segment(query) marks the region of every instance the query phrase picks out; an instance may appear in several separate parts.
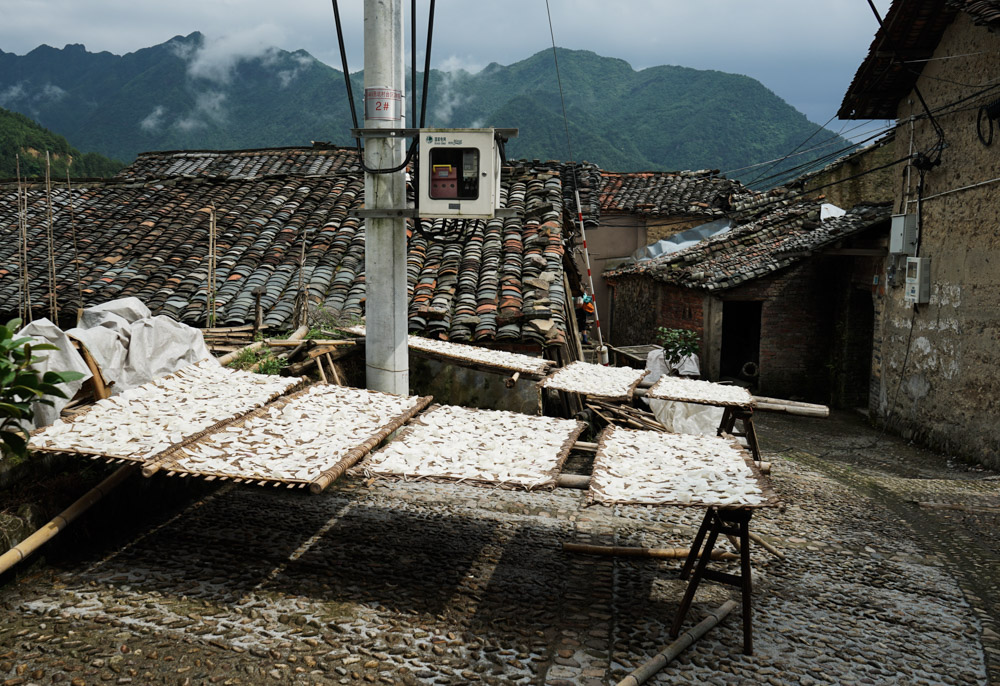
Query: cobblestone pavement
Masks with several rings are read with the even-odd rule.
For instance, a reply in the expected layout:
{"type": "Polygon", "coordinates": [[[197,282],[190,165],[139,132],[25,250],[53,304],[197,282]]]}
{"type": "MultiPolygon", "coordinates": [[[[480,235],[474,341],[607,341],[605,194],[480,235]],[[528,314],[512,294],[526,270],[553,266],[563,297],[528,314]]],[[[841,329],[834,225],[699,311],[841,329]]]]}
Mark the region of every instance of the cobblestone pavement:
{"type": "MultiPolygon", "coordinates": [[[[668,629],[684,585],[677,577],[678,561],[572,555],[561,551],[563,541],[679,548],[688,545],[702,513],[698,509],[585,507],[581,491],[527,494],[434,484],[371,485],[345,481],[319,497],[277,489],[201,486],[175,489],[171,508],[158,501],[109,504],[76,525],[37,562],[0,587],[0,684],[258,684],[262,683],[613,684],[669,643],[668,629]]],[[[750,528],[787,553],[783,561],[753,547],[755,656],[743,656],[738,610],[651,680],[663,684],[1000,684],[998,525],[1000,482],[988,472],[970,470],[876,433],[848,415],[823,420],[772,416],[757,419],[764,452],[774,463],[774,486],[788,507],[755,514],[750,528]]],[[[687,627],[736,592],[706,581],[698,593],[687,627]]]]}

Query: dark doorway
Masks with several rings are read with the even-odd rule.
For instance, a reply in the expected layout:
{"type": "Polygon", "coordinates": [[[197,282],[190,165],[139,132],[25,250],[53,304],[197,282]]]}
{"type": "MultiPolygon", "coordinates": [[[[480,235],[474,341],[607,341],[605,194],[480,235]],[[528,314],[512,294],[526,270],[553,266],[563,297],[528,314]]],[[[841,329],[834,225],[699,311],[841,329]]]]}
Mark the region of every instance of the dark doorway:
{"type": "Polygon", "coordinates": [[[869,403],[869,389],[871,374],[874,327],[874,307],[872,295],[869,289],[850,289],[846,303],[847,307],[838,326],[837,354],[834,360],[833,397],[831,401],[834,406],[848,408],[867,408],[869,403]]]}
{"type": "Polygon", "coordinates": [[[720,371],[722,377],[736,378],[756,384],[759,371],[762,301],[724,301],[723,308],[722,337],[720,371]]]}

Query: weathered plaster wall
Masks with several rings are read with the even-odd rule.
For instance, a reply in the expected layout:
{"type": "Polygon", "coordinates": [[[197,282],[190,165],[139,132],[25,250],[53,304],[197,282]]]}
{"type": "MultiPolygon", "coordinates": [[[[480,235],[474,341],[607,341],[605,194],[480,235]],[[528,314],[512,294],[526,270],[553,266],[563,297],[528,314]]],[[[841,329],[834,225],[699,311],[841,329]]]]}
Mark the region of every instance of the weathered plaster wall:
{"type": "MultiPolygon", "coordinates": [[[[607,283],[602,275],[608,264],[628,256],[646,244],[646,231],[644,218],[634,215],[608,215],[601,217],[601,226],[587,230],[587,243],[594,284],[594,294],[605,337],[614,326],[612,309],[610,305],[610,292],[607,283]]],[[[587,284],[586,269],[581,245],[576,253],[575,260],[584,284],[587,284]]]]}
{"type": "MultiPolygon", "coordinates": [[[[947,144],[939,165],[926,173],[923,193],[920,256],[931,258],[931,302],[915,309],[903,303],[903,287],[890,287],[877,309],[875,392],[871,409],[878,420],[908,436],[964,458],[1000,468],[1000,314],[1000,181],[1000,131],[996,131],[993,146],[985,147],[976,136],[977,106],[998,96],[995,91],[936,114],[947,144]],[[958,190],[974,184],[984,184],[974,188],[958,190]]],[[[981,90],[975,84],[994,83],[1000,76],[1000,36],[975,25],[961,12],[939,45],[934,57],[965,56],[927,62],[917,84],[932,110],[963,99],[981,90]]],[[[915,150],[929,150],[938,138],[926,118],[911,123],[915,150]]],[[[917,173],[914,169],[908,191],[896,190],[896,206],[906,199],[910,211],[916,211],[917,173]]],[[[923,112],[915,95],[901,102],[897,117],[903,122],[923,112]]],[[[896,133],[896,158],[910,153],[910,124],[896,133]]]]}
{"type": "MultiPolygon", "coordinates": [[[[611,305],[610,289],[602,274],[605,269],[614,266],[618,261],[631,255],[639,248],[706,222],[704,218],[668,217],[649,218],[634,214],[606,214],[601,216],[601,226],[587,231],[587,240],[598,310],[605,336],[616,329],[614,309],[611,305]]],[[[585,283],[586,270],[581,249],[576,256],[576,263],[585,283]]],[[[627,345],[611,337],[614,344],[627,345]]]]}
{"type": "Polygon", "coordinates": [[[647,219],[647,239],[646,244],[648,245],[695,227],[707,223],[711,219],[703,217],[691,218],[693,217],[669,217],[665,218],[651,218],[647,219]]]}

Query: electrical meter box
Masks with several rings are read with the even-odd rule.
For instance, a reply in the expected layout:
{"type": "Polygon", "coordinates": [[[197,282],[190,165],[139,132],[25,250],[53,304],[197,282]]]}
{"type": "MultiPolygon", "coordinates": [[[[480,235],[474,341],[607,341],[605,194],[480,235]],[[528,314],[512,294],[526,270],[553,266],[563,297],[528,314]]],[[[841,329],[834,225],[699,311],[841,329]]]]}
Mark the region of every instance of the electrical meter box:
{"type": "Polygon", "coordinates": [[[491,218],[495,215],[500,196],[501,155],[498,148],[494,129],[420,129],[419,150],[419,215],[425,217],[491,218]]]}
{"type": "Polygon", "coordinates": [[[925,304],[929,302],[930,292],[930,258],[907,257],[906,264],[904,301],[913,304],[925,304]]]}
{"type": "Polygon", "coordinates": [[[901,214],[892,216],[891,222],[889,252],[895,254],[914,255],[916,251],[917,225],[915,214],[901,214]]]}

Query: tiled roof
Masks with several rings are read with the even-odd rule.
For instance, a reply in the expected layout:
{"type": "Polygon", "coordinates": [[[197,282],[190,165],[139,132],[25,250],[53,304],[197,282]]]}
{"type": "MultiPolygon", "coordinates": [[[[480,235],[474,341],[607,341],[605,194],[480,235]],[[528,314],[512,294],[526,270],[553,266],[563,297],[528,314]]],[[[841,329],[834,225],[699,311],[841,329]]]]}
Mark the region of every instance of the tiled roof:
{"type": "Polygon", "coordinates": [[[957,11],[965,11],[978,23],[988,23],[994,28],[1000,15],[1000,2],[993,0],[894,0],[874,38],[866,58],[859,68],[844,97],[838,116],[842,119],[896,119],[898,102],[910,92],[920,76],[923,63],[918,61],[932,56],[945,30],[953,22],[957,11]]]}
{"type": "Polygon", "coordinates": [[[273,176],[289,175],[304,176],[324,176],[336,173],[359,172],[356,150],[349,148],[337,148],[318,144],[312,148],[286,148],[228,151],[197,151],[149,152],[140,154],[136,161],[121,171],[116,178],[131,181],[144,181],[156,179],[189,178],[247,180],[273,176]]]}
{"type": "MultiPolygon", "coordinates": [[[[217,325],[249,323],[254,315],[254,288],[262,286],[266,325],[279,328],[290,327],[300,278],[299,261],[304,236],[308,244],[301,279],[312,302],[349,316],[364,313],[364,223],[347,212],[362,206],[364,181],[353,165],[354,151],[303,148],[225,153],[157,153],[144,155],[122,175],[122,181],[72,189],[84,300],[89,305],[125,296],[137,296],[154,311],[194,325],[204,325],[207,305],[209,207],[217,212],[217,325]]],[[[526,166],[513,166],[504,178],[502,197],[508,206],[520,209],[517,219],[422,222],[424,230],[409,237],[410,332],[448,337],[453,340],[552,342],[565,332],[561,177],[557,170],[541,172],[526,166]]],[[[77,285],[70,225],[68,192],[62,187],[53,192],[57,289],[62,308],[75,306],[77,285]]],[[[43,191],[31,190],[29,201],[29,241],[30,287],[37,316],[45,313],[43,302],[48,286],[44,220],[47,207],[43,191]]],[[[17,240],[0,244],[0,300],[7,315],[16,314],[18,298],[17,240]]],[[[0,188],[0,225],[16,236],[16,194],[13,187],[0,188]]]]}
{"type": "Polygon", "coordinates": [[[970,15],[976,25],[983,25],[988,26],[992,31],[1000,26],[1000,0],[946,0],[946,3],[951,7],[965,12],[970,15]]]}
{"type": "Polygon", "coordinates": [[[654,216],[694,216],[713,217],[723,215],[731,207],[733,196],[748,192],[738,181],[718,176],[716,171],[703,170],[701,171],[620,173],[602,172],[603,182],[600,193],[600,206],[602,211],[623,212],[654,216]]]}
{"type": "Polygon", "coordinates": [[[819,221],[820,203],[802,202],[797,204],[779,207],[760,218],[684,250],[653,260],[625,266],[605,273],[607,278],[635,275],[645,275],[660,281],[684,287],[714,291],[730,288],[794,264],[822,247],[888,220],[892,211],[888,205],[865,205],[856,207],[842,217],[819,221]]]}

